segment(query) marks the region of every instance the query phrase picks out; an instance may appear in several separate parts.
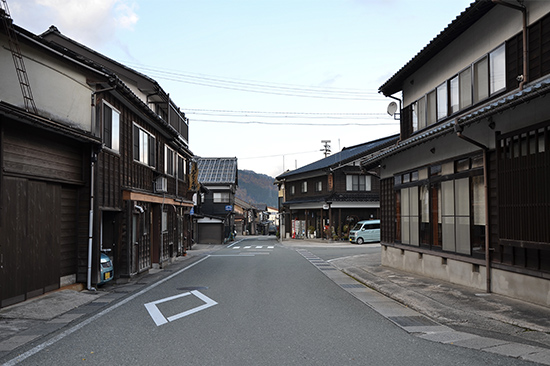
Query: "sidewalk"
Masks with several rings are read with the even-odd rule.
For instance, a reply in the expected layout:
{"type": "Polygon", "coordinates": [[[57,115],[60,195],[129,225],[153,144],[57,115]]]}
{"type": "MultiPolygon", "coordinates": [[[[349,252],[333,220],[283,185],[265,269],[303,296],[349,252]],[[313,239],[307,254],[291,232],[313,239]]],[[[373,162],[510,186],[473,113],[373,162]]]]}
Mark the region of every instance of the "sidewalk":
{"type": "MultiPolygon", "coordinates": [[[[422,338],[503,354],[544,364],[550,365],[550,308],[510,298],[492,293],[486,293],[470,288],[381,266],[380,252],[371,254],[357,255],[328,261],[331,265],[372,289],[402,304],[408,311],[414,310],[417,315],[424,315],[450,330],[420,331],[422,338]]],[[[349,243],[324,241],[325,245],[321,242],[308,240],[285,240],[282,245],[295,248],[322,247],[350,247],[349,243]]],[[[385,310],[377,306],[376,302],[369,304],[367,300],[363,301],[384,315],[385,310]]],[[[379,247],[379,244],[365,244],[365,246],[379,247]]]]}
{"type": "MultiPolygon", "coordinates": [[[[540,306],[494,294],[488,294],[448,283],[397,271],[380,265],[380,254],[378,253],[352,256],[327,261],[331,265],[340,270],[325,273],[339,272],[343,282],[359,281],[368,287],[346,284],[350,293],[395,323],[388,314],[387,309],[404,308],[408,314],[427,316],[440,327],[401,327],[407,331],[426,339],[438,342],[453,344],[516,357],[550,365],[550,308],[540,306]],[[405,305],[398,307],[393,300],[405,305]]],[[[153,270],[133,278],[128,283],[108,283],[96,292],[65,289],[47,294],[0,310],[0,361],[15,356],[12,352],[23,346],[59,330],[74,320],[85,318],[159,280],[199,259],[204,255],[226,247],[225,245],[204,245],[196,244],[186,257],[179,257],[165,270],[153,270]]],[[[301,251],[310,248],[349,248],[358,246],[343,242],[284,240],[283,246],[301,251]]],[[[364,244],[375,247],[379,244],[364,244]]],[[[408,316],[412,319],[420,316],[408,316]]]]}

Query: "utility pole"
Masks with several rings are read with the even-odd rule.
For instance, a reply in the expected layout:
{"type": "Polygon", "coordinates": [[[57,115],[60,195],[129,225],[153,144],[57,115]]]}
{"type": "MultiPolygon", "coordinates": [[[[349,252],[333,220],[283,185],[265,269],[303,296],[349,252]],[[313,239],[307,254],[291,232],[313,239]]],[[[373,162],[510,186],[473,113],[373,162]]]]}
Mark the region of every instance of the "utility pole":
{"type": "Polygon", "coordinates": [[[324,144],[324,148],[319,151],[323,151],[326,158],[331,153],[331,149],[330,144],[331,140],[324,140],[320,141],[324,144]]]}

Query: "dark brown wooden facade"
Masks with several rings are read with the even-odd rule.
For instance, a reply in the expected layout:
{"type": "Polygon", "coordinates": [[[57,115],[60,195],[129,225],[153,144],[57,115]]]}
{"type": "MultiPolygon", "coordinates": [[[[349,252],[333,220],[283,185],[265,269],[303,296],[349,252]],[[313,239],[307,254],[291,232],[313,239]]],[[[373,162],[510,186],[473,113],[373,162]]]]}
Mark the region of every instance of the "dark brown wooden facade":
{"type": "Polygon", "coordinates": [[[359,166],[358,161],[365,156],[372,154],[393,144],[397,141],[397,135],[385,138],[352,147],[334,155],[293,171],[285,173],[277,177],[276,181],[279,185],[280,189],[284,189],[284,199],[280,208],[284,218],[284,231],[282,235],[286,237],[298,238],[311,237],[312,229],[316,238],[334,239],[341,240],[346,239],[350,229],[354,224],[361,220],[380,218],[379,196],[380,192],[380,183],[377,169],[366,171],[359,166]]]}

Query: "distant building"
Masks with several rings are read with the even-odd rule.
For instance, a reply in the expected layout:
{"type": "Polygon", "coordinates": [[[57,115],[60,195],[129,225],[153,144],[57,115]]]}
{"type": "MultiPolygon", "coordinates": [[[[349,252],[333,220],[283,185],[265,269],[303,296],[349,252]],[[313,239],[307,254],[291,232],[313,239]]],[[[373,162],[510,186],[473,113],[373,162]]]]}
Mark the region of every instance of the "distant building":
{"type": "Polygon", "coordinates": [[[198,228],[195,240],[199,243],[221,244],[231,239],[236,228],[235,223],[235,194],[238,184],[238,177],[237,158],[205,158],[197,157],[198,171],[198,180],[201,186],[205,188],[207,192],[202,194],[198,203],[197,213],[203,217],[197,219],[198,228]]]}
{"type": "Polygon", "coordinates": [[[398,136],[392,136],[346,148],[339,152],[293,171],[286,172],[278,176],[275,181],[279,188],[280,230],[283,237],[301,238],[308,237],[324,238],[329,239],[337,238],[341,239],[345,238],[350,226],[363,219],[374,218],[379,218],[379,181],[377,169],[365,170],[361,168],[360,161],[366,157],[394,145],[398,141],[398,136]]]}

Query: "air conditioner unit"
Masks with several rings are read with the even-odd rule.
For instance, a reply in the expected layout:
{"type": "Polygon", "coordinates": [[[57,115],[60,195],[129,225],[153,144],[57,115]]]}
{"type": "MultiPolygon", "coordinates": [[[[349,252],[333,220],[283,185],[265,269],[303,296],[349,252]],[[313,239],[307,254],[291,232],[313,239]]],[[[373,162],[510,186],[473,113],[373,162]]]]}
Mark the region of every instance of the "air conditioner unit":
{"type": "Polygon", "coordinates": [[[165,177],[158,177],[155,182],[155,192],[158,193],[166,193],[167,191],[167,178],[165,177]]]}

